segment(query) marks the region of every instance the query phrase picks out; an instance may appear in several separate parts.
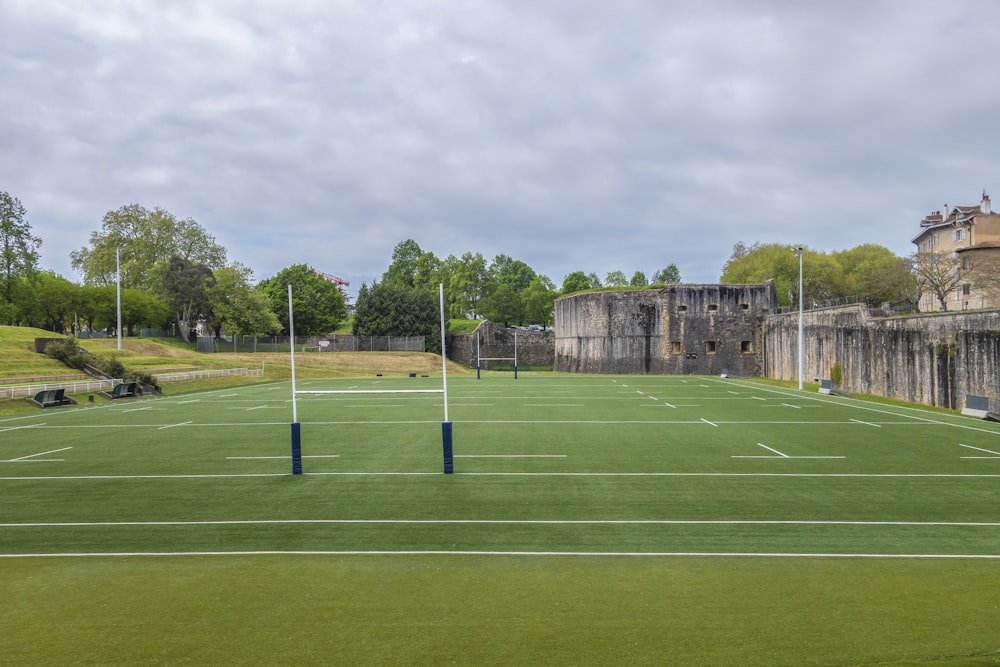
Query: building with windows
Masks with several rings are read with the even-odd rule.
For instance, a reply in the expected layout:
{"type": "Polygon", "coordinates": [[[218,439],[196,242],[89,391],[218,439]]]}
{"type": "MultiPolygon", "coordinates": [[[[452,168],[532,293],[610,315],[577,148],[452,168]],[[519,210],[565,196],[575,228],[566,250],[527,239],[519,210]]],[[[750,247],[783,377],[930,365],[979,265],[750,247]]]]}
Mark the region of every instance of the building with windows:
{"type": "Polygon", "coordinates": [[[921,288],[919,307],[922,312],[1000,307],[1000,214],[993,212],[989,196],[984,192],[980,204],[969,206],[946,207],[927,216],[920,222],[921,232],[911,241],[917,246],[916,267],[921,288]]]}

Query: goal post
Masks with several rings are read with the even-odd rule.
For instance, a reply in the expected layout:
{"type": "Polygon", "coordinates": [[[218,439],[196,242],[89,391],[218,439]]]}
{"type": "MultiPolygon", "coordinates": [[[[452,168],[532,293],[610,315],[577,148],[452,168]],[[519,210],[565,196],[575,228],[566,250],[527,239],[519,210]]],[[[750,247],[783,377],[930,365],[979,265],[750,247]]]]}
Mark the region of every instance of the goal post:
{"type": "Polygon", "coordinates": [[[480,335],[477,331],[476,338],[476,360],[477,380],[481,379],[481,371],[483,366],[483,362],[498,361],[506,361],[513,362],[513,369],[514,379],[518,379],[518,345],[517,332],[515,329],[514,334],[514,357],[483,357],[481,351],[481,340],[480,335]]]}
{"type": "Polygon", "coordinates": [[[384,389],[368,390],[358,389],[336,390],[298,390],[296,386],[294,330],[292,299],[292,285],[288,284],[289,328],[292,339],[291,352],[292,419],[291,430],[292,475],[303,475],[302,466],[301,441],[301,425],[298,420],[297,409],[297,395],[318,394],[402,394],[435,393],[442,394],[444,415],[442,432],[443,473],[453,474],[453,457],[452,424],[449,419],[448,406],[446,339],[446,327],[443,282],[439,287],[441,332],[442,382],[441,389],[384,389]]]}

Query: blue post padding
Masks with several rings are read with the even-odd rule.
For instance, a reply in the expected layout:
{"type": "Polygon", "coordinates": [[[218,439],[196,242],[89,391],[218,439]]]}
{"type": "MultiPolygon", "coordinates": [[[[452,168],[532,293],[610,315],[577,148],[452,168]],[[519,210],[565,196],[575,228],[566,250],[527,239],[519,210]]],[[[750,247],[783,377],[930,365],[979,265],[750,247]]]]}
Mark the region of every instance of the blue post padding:
{"type": "Polygon", "coordinates": [[[444,474],[453,474],[453,456],[452,433],[452,422],[442,422],[443,461],[444,470],[444,474]]]}
{"type": "Polygon", "coordinates": [[[300,423],[294,421],[291,425],[291,443],[292,465],[292,475],[302,475],[302,464],[300,423]]]}
{"type": "Polygon", "coordinates": [[[480,374],[480,368],[481,367],[477,366],[477,380],[481,379],[480,374]]]}
{"type": "Polygon", "coordinates": [[[514,379],[517,379],[518,377],[518,370],[517,365],[514,365],[513,369],[514,373],[514,379]]]}

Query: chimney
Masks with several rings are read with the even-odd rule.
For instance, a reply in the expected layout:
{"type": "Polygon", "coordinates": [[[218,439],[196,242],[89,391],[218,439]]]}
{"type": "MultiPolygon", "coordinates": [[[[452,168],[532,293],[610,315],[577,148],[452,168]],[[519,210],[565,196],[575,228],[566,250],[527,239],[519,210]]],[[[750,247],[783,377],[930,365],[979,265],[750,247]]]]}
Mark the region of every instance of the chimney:
{"type": "Polygon", "coordinates": [[[949,207],[946,203],[943,207],[942,212],[942,219],[945,220],[948,218],[949,214],[949,207]]]}
{"type": "Polygon", "coordinates": [[[986,215],[991,214],[991,204],[990,199],[984,189],[983,193],[983,197],[981,203],[981,212],[986,215]]]}

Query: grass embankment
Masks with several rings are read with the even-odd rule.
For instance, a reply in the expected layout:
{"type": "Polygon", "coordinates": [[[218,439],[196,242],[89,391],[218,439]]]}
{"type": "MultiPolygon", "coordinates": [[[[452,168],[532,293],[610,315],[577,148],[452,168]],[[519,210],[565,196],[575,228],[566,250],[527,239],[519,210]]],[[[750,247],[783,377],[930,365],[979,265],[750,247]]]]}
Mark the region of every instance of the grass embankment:
{"type": "MultiPolygon", "coordinates": [[[[116,358],[130,371],[142,371],[155,376],[168,373],[243,368],[264,368],[264,376],[254,377],[240,376],[190,380],[166,383],[163,387],[164,393],[177,394],[291,379],[291,356],[285,353],[199,353],[191,349],[158,340],[126,337],[122,340],[122,350],[117,349],[117,338],[81,340],[82,346],[94,355],[107,359],[116,358]]],[[[406,352],[369,352],[305,353],[299,352],[295,355],[296,377],[306,379],[379,375],[404,376],[413,373],[420,375],[441,375],[441,355],[406,352]]],[[[0,330],[0,385],[33,380],[37,382],[53,378],[62,380],[87,379],[85,375],[68,368],[59,361],[34,351],[34,338],[59,338],[57,334],[34,328],[2,326],[0,330]]],[[[0,415],[36,409],[22,398],[9,400],[0,400],[0,415]]],[[[470,373],[468,369],[449,361],[448,372],[457,374],[470,373]]]]}

